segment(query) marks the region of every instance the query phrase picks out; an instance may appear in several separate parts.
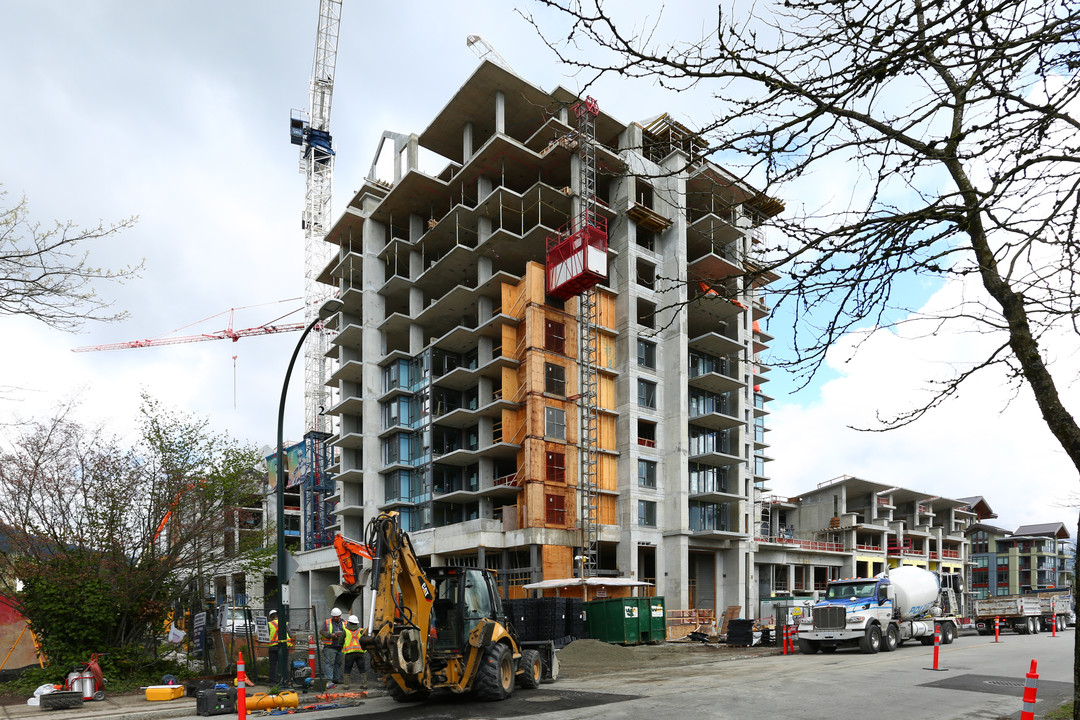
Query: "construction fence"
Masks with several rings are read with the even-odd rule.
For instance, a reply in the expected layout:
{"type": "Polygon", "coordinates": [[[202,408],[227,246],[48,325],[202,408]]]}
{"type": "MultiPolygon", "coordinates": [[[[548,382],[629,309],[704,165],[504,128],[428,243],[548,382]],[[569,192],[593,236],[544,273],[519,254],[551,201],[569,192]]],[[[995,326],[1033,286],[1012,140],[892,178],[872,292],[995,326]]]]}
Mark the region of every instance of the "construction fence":
{"type": "MultiPolygon", "coordinates": [[[[246,674],[253,683],[266,682],[269,678],[267,614],[271,608],[252,608],[248,607],[216,608],[211,606],[177,614],[166,642],[176,652],[196,664],[201,663],[203,676],[230,678],[235,675],[238,655],[243,652],[246,674]]],[[[290,652],[290,669],[294,660],[308,665],[310,648],[314,640],[317,677],[322,675],[321,644],[318,639],[318,630],[326,618],[319,617],[313,608],[287,608],[285,626],[293,643],[290,652]]]]}

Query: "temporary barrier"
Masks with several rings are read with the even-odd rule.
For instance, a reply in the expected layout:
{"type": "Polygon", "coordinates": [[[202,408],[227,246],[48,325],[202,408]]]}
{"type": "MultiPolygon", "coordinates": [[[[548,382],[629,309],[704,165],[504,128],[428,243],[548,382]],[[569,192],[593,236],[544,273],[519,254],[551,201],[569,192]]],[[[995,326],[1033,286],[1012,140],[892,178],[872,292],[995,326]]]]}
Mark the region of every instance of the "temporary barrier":
{"type": "Polygon", "coordinates": [[[1000,621],[999,617],[995,617],[994,622],[995,643],[1000,642],[1000,621]]]}
{"type": "Polygon", "coordinates": [[[236,688],[237,686],[237,711],[239,720],[245,720],[247,711],[246,702],[246,694],[245,685],[246,681],[244,661],[242,651],[238,654],[236,688]]]}
{"type": "Polygon", "coordinates": [[[941,639],[941,625],[935,623],[933,661],[933,667],[924,669],[936,671],[948,670],[939,666],[939,658],[941,639]]]}
{"type": "Polygon", "coordinates": [[[1034,714],[1037,692],[1037,685],[1038,675],[1036,671],[1037,667],[1037,663],[1035,659],[1031,659],[1030,670],[1026,675],[1022,709],[1020,716],[1021,720],[1034,720],[1034,714]]]}

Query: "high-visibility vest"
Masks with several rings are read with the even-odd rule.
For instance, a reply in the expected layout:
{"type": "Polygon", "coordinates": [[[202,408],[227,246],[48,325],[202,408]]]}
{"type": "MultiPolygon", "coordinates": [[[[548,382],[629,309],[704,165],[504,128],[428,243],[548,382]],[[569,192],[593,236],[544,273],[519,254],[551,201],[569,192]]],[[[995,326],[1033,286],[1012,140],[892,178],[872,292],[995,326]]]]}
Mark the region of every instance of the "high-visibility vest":
{"type": "MultiPolygon", "coordinates": [[[[328,618],[324,621],[325,625],[325,634],[332,635],[335,631],[333,628],[333,620],[328,618]]],[[[334,644],[334,637],[322,637],[322,643],[327,646],[330,646],[334,644]]],[[[341,623],[342,630],[347,630],[344,623],[341,623]]]]}
{"type": "Polygon", "coordinates": [[[364,634],[364,628],[359,628],[354,631],[350,629],[346,626],[345,633],[345,643],[343,649],[344,654],[356,652],[367,652],[360,646],[360,639],[364,634]]]}
{"type": "MultiPolygon", "coordinates": [[[[278,638],[279,628],[279,623],[275,616],[275,618],[268,621],[269,639],[269,645],[278,644],[281,642],[278,638]]],[[[286,630],[284,641],[283,641],[291,646],[293,641],[286,630]]]]}

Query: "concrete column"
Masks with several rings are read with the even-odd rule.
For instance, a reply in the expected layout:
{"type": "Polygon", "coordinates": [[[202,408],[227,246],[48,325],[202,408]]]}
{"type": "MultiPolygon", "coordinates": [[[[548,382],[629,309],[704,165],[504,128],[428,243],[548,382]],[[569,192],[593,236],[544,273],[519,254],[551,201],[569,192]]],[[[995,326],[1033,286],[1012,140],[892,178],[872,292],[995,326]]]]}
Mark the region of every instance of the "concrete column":
{"type": "Polygon", "coordinates": [[[409,218],[409,239],[414,242],[420,239],[425,232],[424,219],[422,216],[416,213],[410,213],[409,218]]]}
{"type": "MultiPolygon", "coordinates": [[[[493,273],[493,262],[492,258],[485,256],[479,256],[477,259],[477,284],[481,285],[492,277],[493,273]]],[[[480,219],[482,225],[484,219],[480,219]]]]}
{"type": "Polygon", "coordinates": [[[406,171],[415,171],[418,167],[418,134],[412,133],[409,137],[406,152],[406,171]]]}
{"type": "Polygon", "coordinates": [[[463,125],[462,142],[462,156],[464,165],[471,158],[474,152],[474,128],[472,122],[467,122],[463,125]]]}
{"type": "Polygon", "coordinates": [[[684,535],[676,535],[663,538],[662,551],[657,554],[657,584],[659,593],[665,596],[667,607],[671,609],[689,609],[688,586],[687,579],[689,575],[688,536],[684,535]]]}
{"type": "Polygon", "coordinates": [[[542,558],[540,552],[540,546],[534,543],[529,545],[530,559],[530,566],[532,569],[532,582],[537,582],[543,579],[542,562],[542,558]]]}
{"type": "MultiPolygon", "coordinates": [[[[358,396],[364,401],[360,427],[364,435],[363,447],[356,459],[362,464],[363,480],[359,496],[364,506],[365,517],[353,518],[354,523],[343,523],[342,530],[347,535],[358,531],[362,532],[367,520],[375,516],[385,497],[383,478],[378,471],[381,461],[381,442],[378,435],[381,430],[381,413],[377,399],[382,393],[382,369],[375,360],[385,352],[385,344],[378,326],[385,317],[384,298],[378,294],[376,284],[365,283],[363,294],[364,311],[362,346],[373,351],[365,353],[362,384],[357,384],[358,396]]],[[[363,236],[364,278],[384,278],[383,261],[378,259],[378,253],[385,244],[388,233],[385,225],[369,219],[364,221],[363,236]]]]}
{"type": "Polygon", "coordinates": [[[505,94],[501,91],[496,91],[495,98],[495,132],[498,134],[505,134],[505,94]]]}

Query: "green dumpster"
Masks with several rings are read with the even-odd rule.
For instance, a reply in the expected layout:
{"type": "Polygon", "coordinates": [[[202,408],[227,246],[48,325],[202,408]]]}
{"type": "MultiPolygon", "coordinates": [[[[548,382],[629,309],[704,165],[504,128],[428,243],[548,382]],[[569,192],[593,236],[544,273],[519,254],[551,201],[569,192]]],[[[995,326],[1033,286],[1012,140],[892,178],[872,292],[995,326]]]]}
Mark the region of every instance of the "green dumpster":
{"type": "Polygon", "coordinates": [[[664,602],[664,597],[626,597],[591,601],[584,604],[588,631],[591,638],[610,643],[623,644],[660,643],[666,639],[666,628],[664,602]]]}

